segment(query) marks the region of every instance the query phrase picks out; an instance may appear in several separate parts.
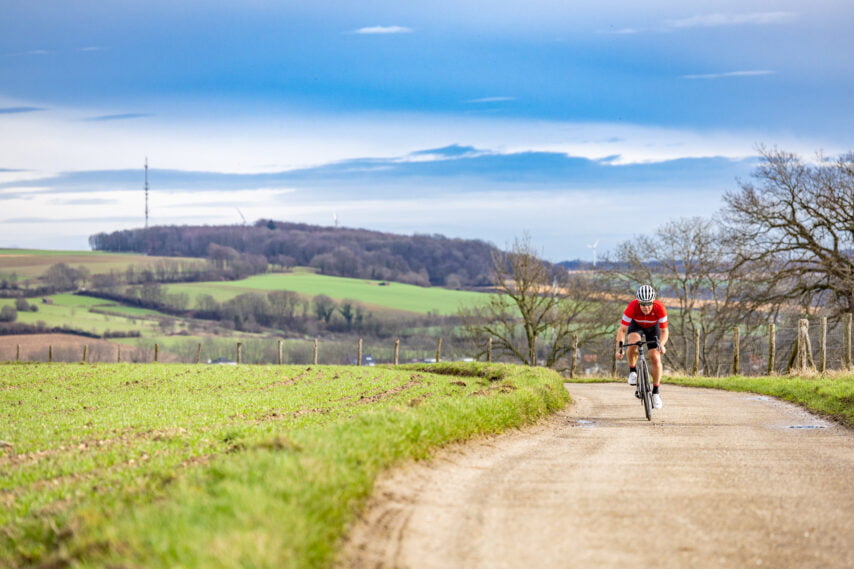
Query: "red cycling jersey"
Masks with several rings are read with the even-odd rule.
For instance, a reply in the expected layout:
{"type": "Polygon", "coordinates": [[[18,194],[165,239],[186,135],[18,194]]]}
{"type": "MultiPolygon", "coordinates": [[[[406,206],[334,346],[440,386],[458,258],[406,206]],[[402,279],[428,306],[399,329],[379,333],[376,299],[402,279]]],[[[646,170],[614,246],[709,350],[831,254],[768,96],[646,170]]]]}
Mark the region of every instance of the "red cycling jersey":
{"type": "Polygon", "coordinates": [[[667,329],[667,315],[666,310],[663,304],[657,300],[653,301],[652,309],[649,314],[644,314],[641,310],[639,300],[633,300],[628,305],[622,317],[621,322],[622,325],[629,326],[633,320],[643,328],[650,328],[659,323],[660,329],[667,329]]]}

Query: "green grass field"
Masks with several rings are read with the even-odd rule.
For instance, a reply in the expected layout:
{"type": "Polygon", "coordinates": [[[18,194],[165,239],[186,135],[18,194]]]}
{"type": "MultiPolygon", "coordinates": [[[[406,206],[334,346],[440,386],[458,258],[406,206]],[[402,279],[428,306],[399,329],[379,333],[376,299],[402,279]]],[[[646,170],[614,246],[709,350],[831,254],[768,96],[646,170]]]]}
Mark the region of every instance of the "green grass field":
{"type": "MultiPolygon", "coordinates": [[[[381,286],[379,282],[318,275],[306,270],[291,273],[261,275],[238,281],[169,285],[167,289],[169,293],[186,293],[192,297],[209,293],[221,302],[247,292],[264,293],[275,290],[292,290],[309,300],[316,294],[325,294],[338,300],[351,299],[361,303],[369,310],[426,313],[433,311],[443,314],[454,314],[459,306],[482,301],[485,296],[481,293],[455,291],[439,288],[425,288],[397,283],[381,286]]],[[[28,300],[38,308],[37,312],[19,311],[17,321],[29,325],[44,324],[47,328],[64,327],[102,335],[106,332],[141,332],[145,340],[144,345],[134,340],[118,340],[123,343],[148,347],[156,342],[167,349],[173,343],[185,343],[190,340],[201,341],[205,339],[184,336],[171,341],[162,334],[157,317],[166,317],[176,323],[170,331],[186,334],[190,327],[187,321],[162,314],[152,310],[120,305],[101,299],[71,294],[49,295],[50,304],[42,303],[40,298],[28,300]]],[[[0,299],[0,306],[14,305],[14,299],[0,299]]]]}
{"type": "MultiPolygon", "coordinates": [[[[101,335],[106,331],[121,332],[139,331],[150,332],[158,330],[157,321],[140,319],[139,316],[158,314],[154,311],[136,312],[132,309],[115,306],[104,307],[105,310],[127,315],[105,314],[89,311],[92,307],[111,304],[105,300],[68,294],[50,295],[53,304],[44,304],[38,299],[31,299],[29,303],[38,305],[38,312],[18,311],[17,322],[33,325],[43,322],[47,327],[67,327],[101,335]]],[[[15,304],[13,299],[0,299],[0,307],[15,304]]]]}
{"type": "Polygon", "coordinates": [[[424,458],[437,446],[530,423],[564,406],[569,399],[560,377],[550,370],[485,364],[413,366],[378,368],[314,366],[62,365],[3,365],[0,382],[0,473],[0,566],[16,569],[27,567],[270,568],[330,567],[347,524],[367,497],[378,473],[404,460],[424,458]]]}
{"type": "MultiPolygon", "coordinates": [[[[391,282],[384,286],[376,281],[319,275],[307,268],[298,268],[290,273],[258,275],[241,281],[179,284],[168,287],[169,293],[186,292],[193,299],[202,294],[209,294],[221,302],[247,292],[265,292],[277,290],[293,291],[310,298],[318,294],[325,294],[337,300],[353,299],[372,307],[420,313],[437,312],[441,314],[454,314],[460,306],[479,302],[484,298],[480,293],[450,290],[437,287],[422,287],[391,282]]],[[[112,271],[124,271],[130,266],[140,269],[164,261],[203,262],[199,259],[148,256],[137,254],[122,254],[91,251],[56,251],[17,249],[0,249],[0,277],[18,276],[19,280],[26,281],[41,277],[52,265],[62,262],[74,267],[84,266],[93,274],[103,274],[112,271]]]]}
{"type": "Polygon", "coordinates": [[[240,281],[178,284],[167,286],[168,293],[186,293],[191,297],[191,306],[199,295],[210,293],[219,303],[246,292],[257,292],[264,293],[277,290],[293,291],[309,299],[317,294],[324,294],[336,300],[353,299],[371,308],[384,308],[425,314],[432,311],[445,315],[455,314],[460,306],[467,306],[484,301],[485,296],[481,293],[465,291],[457,291],[436,287],[427,288],[392,282],[382,285],[377,281],[320,275],[306,270],[297,270],[290,273],[257,275],[240,281]]]}

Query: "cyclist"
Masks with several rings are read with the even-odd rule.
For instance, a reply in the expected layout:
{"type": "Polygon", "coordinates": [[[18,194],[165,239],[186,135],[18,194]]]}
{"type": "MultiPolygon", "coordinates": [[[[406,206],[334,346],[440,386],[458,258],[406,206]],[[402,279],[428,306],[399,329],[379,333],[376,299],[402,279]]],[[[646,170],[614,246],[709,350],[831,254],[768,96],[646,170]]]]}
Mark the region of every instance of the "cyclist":
{"type": "MultiPolygon", "coordinates": [[[[636,299],[630,302],[624,312],[617,333],[617,358],[622,360],[623,354],[622,346],[628,333],[628,344],[640,341],[642,335],[649,343],[650,373],[652,377],[653,389],[652,399],[654,408],[659,409],[663,407],[659,390],[663,367],[661,356],[665,353],[665,348],[669,335],[666,309],[662,303],[656,299],[656,293],[653,287],[649,285],[641,285],[636,292],[636,299]]],[[[628,385],[637,385],[637,372],[636,365],[638,357],[638,346],[628,346],[628,360],[630,371],[628,378],[628,385]]]]}

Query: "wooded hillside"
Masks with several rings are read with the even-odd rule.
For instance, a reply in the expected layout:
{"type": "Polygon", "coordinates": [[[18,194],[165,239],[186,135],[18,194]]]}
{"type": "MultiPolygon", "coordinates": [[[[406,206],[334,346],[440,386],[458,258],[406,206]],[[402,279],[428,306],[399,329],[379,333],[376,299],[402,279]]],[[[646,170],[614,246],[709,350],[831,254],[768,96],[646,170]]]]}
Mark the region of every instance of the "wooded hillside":
{"type": "Polygon", "coordinates": [[[479,240],[450,239],[440,235],[399,235],[359,229],[316,226],[260,219],[252,225],[200,226],[159,226],[96,234],[90,237],[90,245],[94,250],[115,252],[134,252],[165,256],[202,257],[209,258],[223,255],[230,250],[241,255],[262,255],[269,263],[282,266],[309,266],[317,268],[322,274],[403,282],[412,284],[457,287],[485,286],[490,284],[492,245],[479,240]]]}

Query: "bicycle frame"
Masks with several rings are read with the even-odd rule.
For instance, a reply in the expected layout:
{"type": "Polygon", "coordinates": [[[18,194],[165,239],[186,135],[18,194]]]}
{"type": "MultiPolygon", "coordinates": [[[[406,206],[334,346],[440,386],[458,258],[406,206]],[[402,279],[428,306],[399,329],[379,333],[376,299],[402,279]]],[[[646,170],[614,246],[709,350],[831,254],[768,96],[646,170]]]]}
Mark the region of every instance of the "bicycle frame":
{"type": "Polygon", "coordinates": [[[631,346],[637,346],[638,350],[638,359],[636,364],[637,372],[637,389],[636,394],[642,401],[647,420],[651,420],[652,416],[652,389],[649,368],[645,355],[646,350],[650,344],[658,345],[658,336],[652,341],[644,339],[628,344],[620,344],[620,349],[631,346]]]}

